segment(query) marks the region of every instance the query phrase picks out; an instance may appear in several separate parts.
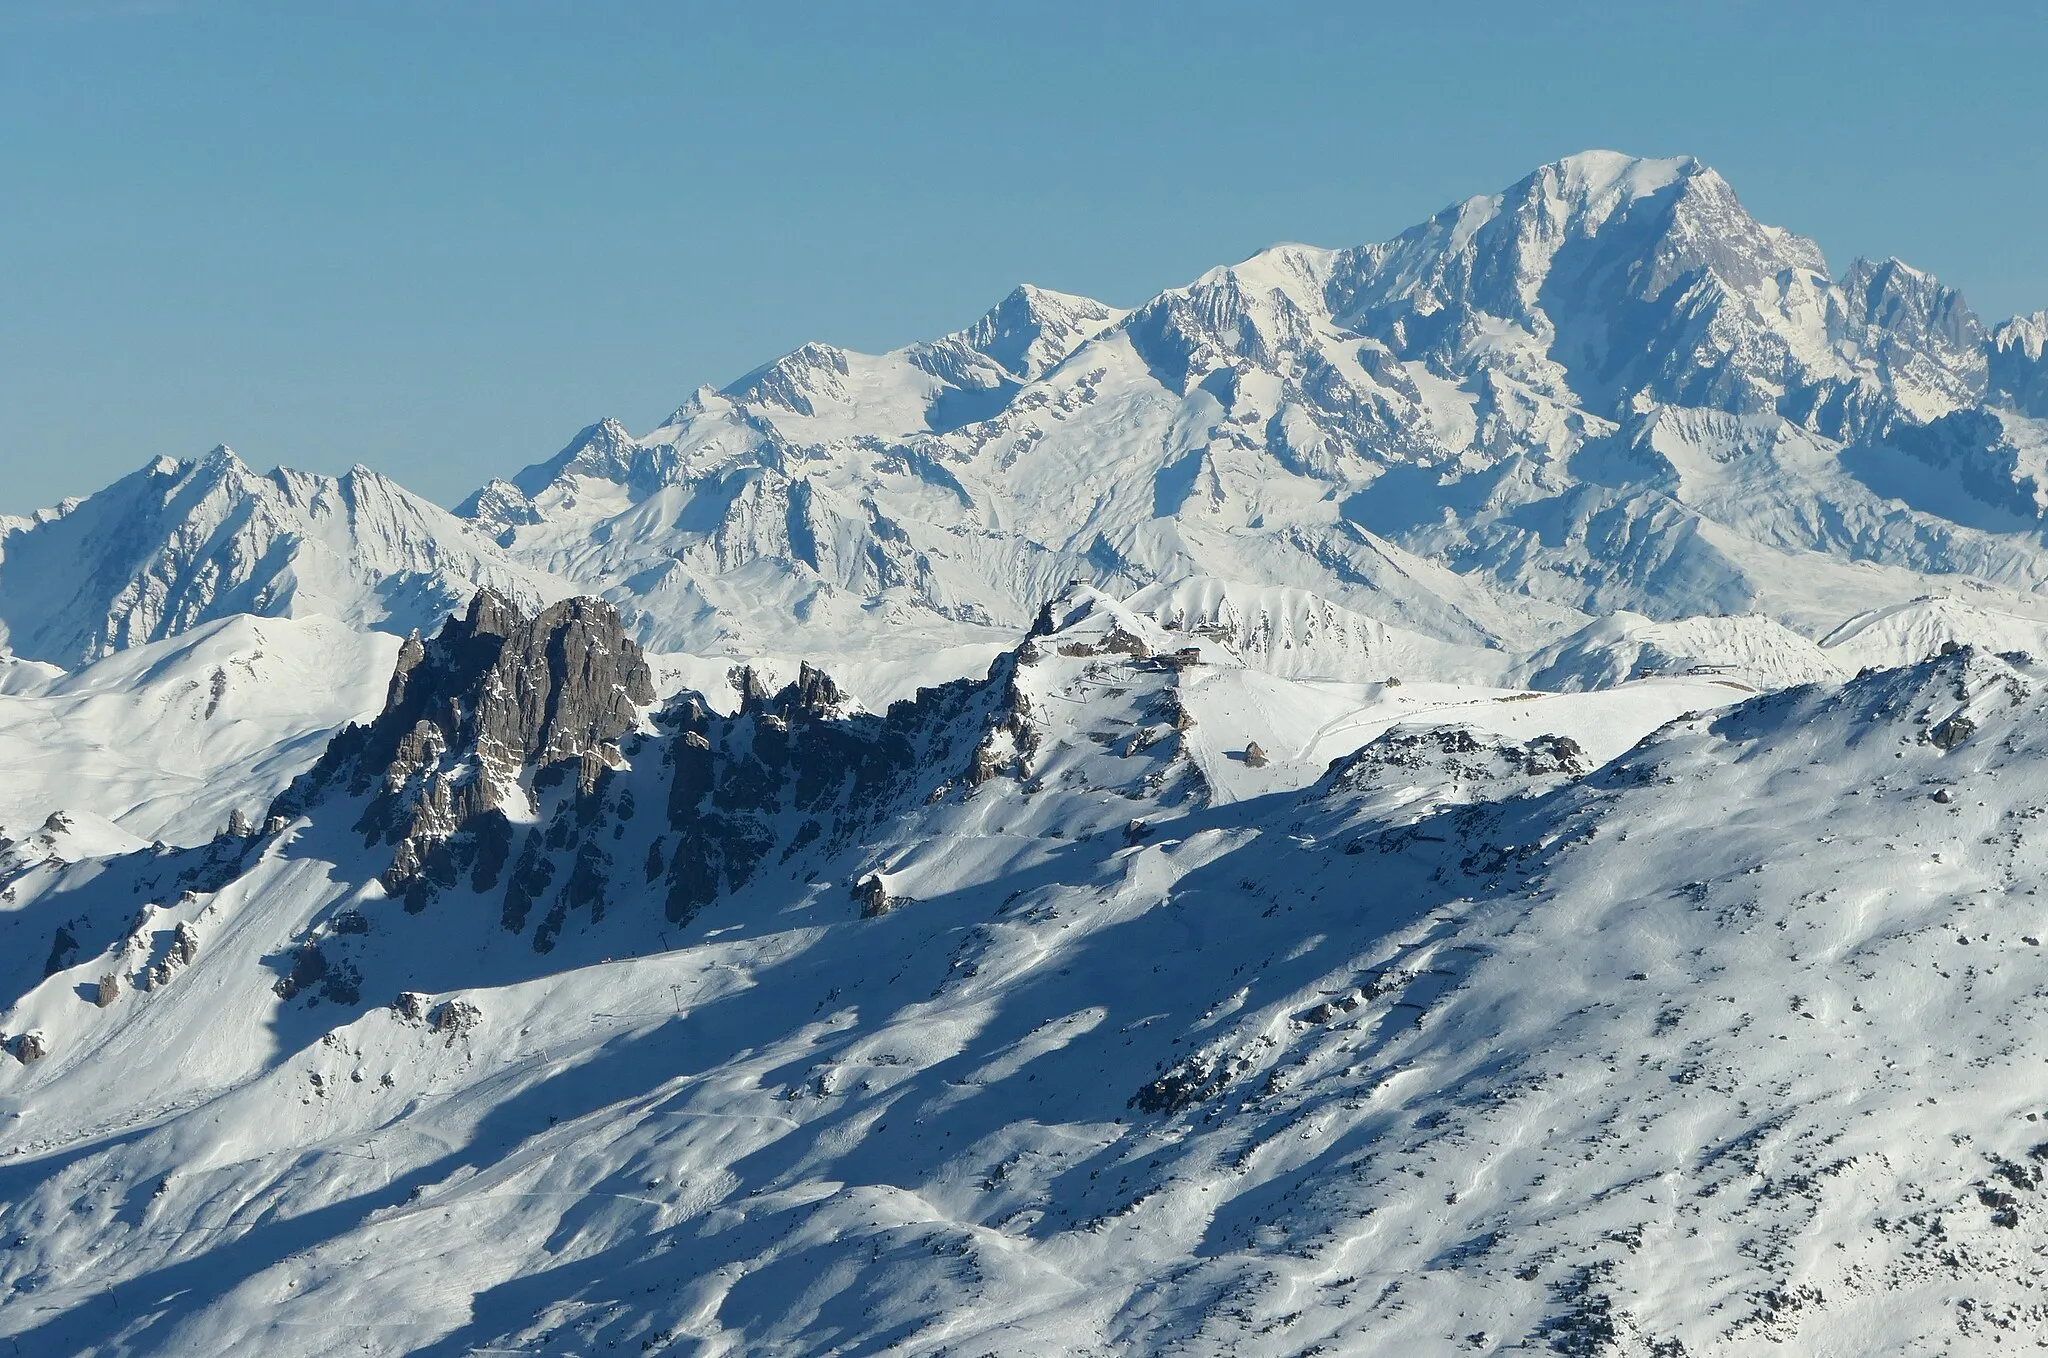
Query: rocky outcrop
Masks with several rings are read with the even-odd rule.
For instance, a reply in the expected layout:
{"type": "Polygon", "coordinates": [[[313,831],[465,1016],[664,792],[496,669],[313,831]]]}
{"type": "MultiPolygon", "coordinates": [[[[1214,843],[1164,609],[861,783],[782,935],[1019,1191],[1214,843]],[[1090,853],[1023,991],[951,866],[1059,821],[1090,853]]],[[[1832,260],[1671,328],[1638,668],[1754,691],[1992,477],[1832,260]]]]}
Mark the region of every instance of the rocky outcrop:
{"type": "MultiPolygon", "coordinates": [[[[1041,741],[1029,699],[1016,681],[1016,668],[1019,663],[1031,663],[1037,652],[1035,641],[1040,629],[1034,628],[1032,636],[1015,655],[1000,657],[990,671],[990,684],[998,689],[1002,703],[973,752],[965,774],[968,787],[977,787],[994,777],[1028,778],[1041,741]]],[[[1042,615],[1040,628],[1047,626],[1042,615]]]]}
{"type": "Polygon", "coordinates": [[[863,919],[877,918],[889,912],[898,902],[891,896],[883,879],[879,874],[871,874],[854,885],[853,894],[861,908],[860,912],[863,919]]]}
{"type": "Polygon", "coordinates": [[[1926,739],[1937,748],[1945,752],[1953,750],[1969,739],[1976,729],[1976,723],[1968,716],[1957,713],[1940,722],[1928,731],[1926,739]]]}
{"type": "MultiPolygon", "coordinates": [[[[1590,774],[1595,764],[1580,745],[1569,737],[1547,732],[1522,741],[1460,725],[1426,727],[1396,727],[1330,764],[1323,783],[1327,793],[1341,800],[1371,805],[1405,804],[1438,806],[1482,800],[1501,802],[1547,790],[1590,774]]],[[[1346,852],[1358,852],[1363,846],[1355,842],[1346,852]]]]}
{"type": "Polygon", "coordinates": [[[678,840],[666,872],[666,916],[680,924],[726,891],[741,888],[771,859],[786,862],[805,849],[828,853],[852,844],[860,833],[907,802],[939,794],[950,782],[943,771],[959,767],[958,734],[981,731],[959,720],[999,690],[996,682],[948,684],[892,705],[885,717],[853,712],[828,675],[804,665],[796,681],[770,696],[750,673],[741,677],[742,709],[730,718],[719,717],[694,698],[686,699],[661,719],[676,734],[669,751],[674,773],[667,811],[678,840]]]}
{"type": "Polygon", "coordinates": [[[368,726],[352,725],[336,737],[317,766],[297,781],[271,808],[271,820],[300,814],[328,788],[344,787],[352,794],[374,793],[356,826],[370,842],[395,846],[383,885],[415,910],[424,908],[435,887],[451,885],[466,871],[481,890],[495,887],[511,851],[511,809],[523,820],[535,811],[535,792],[572,777],[584,795],[622,761],[619,743],[654,697],[650,670],[611,605],[588,597],[564,600],[530,618],[501,596],[484,589],[429,642],[413,635],[401,649],[383,712],[368,726]]]}
{"type": "Polygon", "coordinates": [[[400,992],[389,1008],[392,1017],[400,1023],[424,1027],[433,1034],[444,1036],[446,1046],[452,1047],[458,1039],[466,1039],[482,1019],[482,1010],[472,1002],[457,998],[435,1004],[428,995],[415,991],[400,992]]]}
{"type": "Polygon", "coordinates": [[[482,1015],[479,1007],[466,1000],[452,999],[433,1009],[427,1016],[430,1029],[437,1034],[445,1035],[445,1045],[452,1046],[458,1038],[467,1037],[481,1019],[482,1015]]]}
{"type": "Polygon", "coordinates": [[[290,954],[288,971],[273,984],[272,990],[280,999],[289,1002],[305,994],[310,1005],[324,999],[341,1005],[352,1005],[360,1000],[361,973],[353,962],[344,957],[338,960],[329,956],[326,945],[333,939],[308,938],[290,954]]]}
{"type": "Polygon", "coordinates": [[[196,958],[199,948],[199,938],[194,926],[188,922],[179,922],[173,932],[163,957],[148,969],[143,978],[143,989],[150,991],[160,989],[196,958]]]}
{"type": "MultiPolygon", "coordinates": [[[[729,674],[738,710],[725,712],[690,692],[642,719],[653,689],[644,659],[605,603],[573,599],[528,620],[488,593],[429,642],[414,638],[403,647],[382,714],[337,736],[320,763],[271,808],[271,820],[343,810],[369,842],[393,847],[381,884],[411,912],[456,889],[485,895],[500,927],[545,954],[618,911],[671,929],[774,872],[799,881],[873,882],[854,896],[868,916],[907,905],[859,852],[879,824],[940,798],[967,796],[989,778],[1031,779],[1042,733],[1019,666],[1052,663],[1058,654],[1049,623],[1022,648],[997,658],[985,677],[926,689],[878,714],[863,711],[822,671],[807,664],[779,690],[744,665],[729,674]]],[[[372,904],[317,922],[272,959],[280,998],[356,1004],[379,948],[354,936],[383,930],[372,904]]],[[[1083,659],[1092,666],[1151,665],[1150,648],[1125,626],[1083,659]]],[[[1146,729],[1127,737],[1132,753],[1149,745],[1146,729]]]]}

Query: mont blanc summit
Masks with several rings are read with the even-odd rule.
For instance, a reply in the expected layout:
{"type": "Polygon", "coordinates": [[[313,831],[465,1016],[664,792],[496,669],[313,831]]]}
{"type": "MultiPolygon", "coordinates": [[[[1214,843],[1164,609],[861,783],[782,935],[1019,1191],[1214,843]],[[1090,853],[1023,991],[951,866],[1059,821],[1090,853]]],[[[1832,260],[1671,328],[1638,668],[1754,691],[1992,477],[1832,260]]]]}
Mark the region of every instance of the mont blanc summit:
{"type": "Polygon", "coordinates": [[[446,511],[374,472],[258,474],[230,451],[158,460],[101,491],[0,527],[0,1240],[0,1332],[26,1353],[1078,1354],[1988,1352],[2029,1347],[2048,1326],[2036,1273],[2048,1240],[2044,805],[2048,805],[2048,313],[1995,320],[1902,260],[1828,262],[1816,242],[1756,220],[1707,165],[1588,151],[1372,245],[1278,246],[1129,307],[1022,285],[961,331],[874,356],[816,341],[683,405],[644,435],[607,418],[446,511]]]}

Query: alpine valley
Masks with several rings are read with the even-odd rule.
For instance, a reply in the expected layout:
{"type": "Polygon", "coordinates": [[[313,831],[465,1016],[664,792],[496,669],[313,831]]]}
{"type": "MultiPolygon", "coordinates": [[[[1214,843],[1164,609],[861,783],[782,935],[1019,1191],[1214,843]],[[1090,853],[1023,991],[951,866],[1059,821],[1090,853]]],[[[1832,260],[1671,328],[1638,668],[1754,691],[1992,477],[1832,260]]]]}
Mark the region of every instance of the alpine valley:
{"type": "Polygon", "coordinates": [[[635,434],[611,420],[447,511],[373,472],[259,474],[223,447],[0,526],[0,1332],[19,1354],[1048,1354],[1988,1354],[2048,1345],[2048,954],[2048,359],[2048,311],[1992,325],[1933,277],[1894,259],[1830,269],[1814,242],[1754,220],[1709,167],[1588,151],[1360,248],[1279,246],[1128,309],[1025,285],[959,332],[876,356],[810,343],[635,434]]]}

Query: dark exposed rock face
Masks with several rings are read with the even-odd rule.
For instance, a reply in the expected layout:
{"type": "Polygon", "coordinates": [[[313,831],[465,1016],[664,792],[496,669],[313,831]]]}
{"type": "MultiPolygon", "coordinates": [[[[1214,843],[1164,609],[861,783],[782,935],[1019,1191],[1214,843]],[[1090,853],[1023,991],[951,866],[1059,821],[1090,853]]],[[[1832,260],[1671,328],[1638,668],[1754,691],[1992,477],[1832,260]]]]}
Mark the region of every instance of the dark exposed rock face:
{"type": "Polygon", "coordinates": [[[445,1045],[452,1046],[458,1038],[466,1037],[482,1018],[481,1012],[477,1006],[466,1000],[452,999],[434,1008],[426,1017],[432,1031],[447,1036],[445,1045]]]}
{"type": "Polygon", "coordinates": [[[671,922],[684,922],[724,891],[742,888],[771,857],[782,862],[813,846],[824,853],[843,847],[907,801],[933,794],[964,761],[954,742],[965,729],[958,719],[1002,690],[994,683],[956,682],[892,705],[886,716],[852,713],[828,676],[805,665],[797,681],[771,696],[745,675],[741,710],[731,718],[718,717],[696,699],[685,699],[662,718],[675,733],[670,752],[674,773],[667,810],[670,823],[679,833],[666,876],[666,913],[671,922]]]}
{"type": "Polygon", "coordinates": [[[879,874],[870,874],[855,885],[853,893],[861,908],[861,916],[865,919],[876,918],[887,913],[896,903],[879,874]]]}
{"type": "Polygon", "coordinates": [[[1959,713],[1951,716],[1932,728],[1927,734],[1928,741],[1945,752],[1955,749],[1969,739],[1976,729],[1976,724],[1970,718],[1959,713]]]}
{"type": "Polygon", "coordinates": [[[299,778],[272,808],[272,816],[298,815],[329,787],[344,786],[354,795],[376,791],[357,826],[368,840],[397,846],[383,883],[412,909],[424,908],[434,886],[452,885],[462,871],[470,871],[481,889],[494,886],[510,854],[512,832],[504,808],[532,811],[531,784],[573,775],[585,794],[621,759],[617,740],[634,726],[639,709],[653,700],[652,678],[639,647],[624,634],[616,610],[598,599],[575,598],[552,605],[531,619],[490,590],[482,590],[463,617],[452,618],[429,643],[413,636],[401,650],[383,711],[369,726],[353,725],[337,736],[314,769],[299,778]]]}
{"type": "Polygon", "coordinates": [[[46,978],[72,965],[79,953],[79,942],[68,925],[59,925],[54,934],[51,950],[45,963],[44,974],[46,978]]]}
{"type": "Polygon", "coordinates": [[[1032,653],[1030,640],[1017,657],[999,657],[991,668],[987,683],[1002,696],[1000,709],[972,753],[966,772],[967,786],[976,788],[993,777],[1006,776],[1022,779],[1027,776],[1041,740],[1029,700],[1015,681],[1016,665],[1032,653]]]}
{"type": "Polygon", "coordinates": [[[308,939],[292,954],[290,970],[273,985],[273,991],[281,999],[290,1001],[304,994],[314,997],[308,1003],[324,999],[340,1004],[349,1005],[359,1002],[361,977],[352,963],[345,959],[338,962],[330,958],[320,939],[308,939]]]}

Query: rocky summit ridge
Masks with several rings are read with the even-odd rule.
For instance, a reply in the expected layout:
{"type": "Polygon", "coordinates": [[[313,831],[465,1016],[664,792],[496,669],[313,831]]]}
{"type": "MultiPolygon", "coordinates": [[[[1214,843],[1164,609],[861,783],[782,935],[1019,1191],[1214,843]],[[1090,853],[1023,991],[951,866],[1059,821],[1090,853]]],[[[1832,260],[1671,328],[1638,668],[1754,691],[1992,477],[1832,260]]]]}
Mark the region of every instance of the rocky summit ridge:
{"type": "Polygon", "coordinates": [[[622,759],[619,739],[638,725],[640,709],[653,701],[651,674],[638,646],[623,634],[616,611],[600,601],[577,597],[551,605],[532,617],[486,588],[427,643],[414,633],[399,651],[382,713],[367,724],[352,724],[338,734],[317,763],[271,805],[272,817],[294,817],[330,788],[371,796],[356,826],[370,845],[397,846],[382,883],[417,912],[435,887],[451,885],[465,871],[479,890],[495,886],[512,848],[513,819],[529,820],[544,786],[571,776],[585,795],[622,759]]]}

